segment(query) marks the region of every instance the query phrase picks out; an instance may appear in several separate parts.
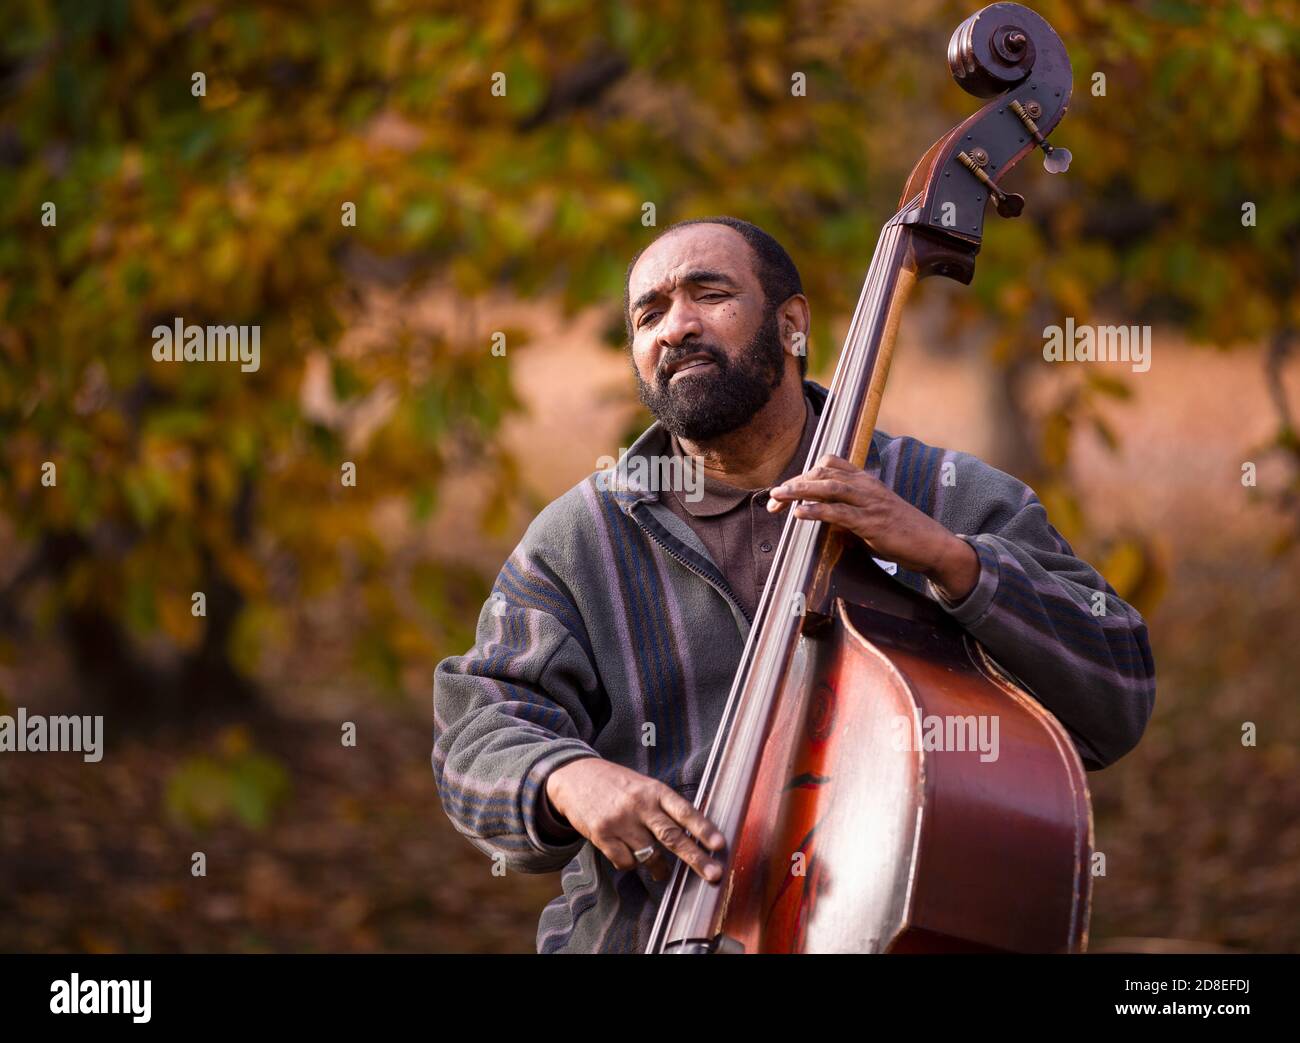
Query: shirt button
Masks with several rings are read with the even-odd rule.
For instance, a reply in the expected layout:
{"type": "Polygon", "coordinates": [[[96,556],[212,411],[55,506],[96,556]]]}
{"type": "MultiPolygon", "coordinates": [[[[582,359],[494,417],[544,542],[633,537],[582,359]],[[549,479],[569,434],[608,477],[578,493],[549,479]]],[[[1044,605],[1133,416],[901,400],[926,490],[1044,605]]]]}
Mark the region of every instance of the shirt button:
{"type": "Polygon", "coordinates": [[[766,540],[760,543],[759,548],[763,553],[769,553],[773,550],[771,542],[766,540]]]}

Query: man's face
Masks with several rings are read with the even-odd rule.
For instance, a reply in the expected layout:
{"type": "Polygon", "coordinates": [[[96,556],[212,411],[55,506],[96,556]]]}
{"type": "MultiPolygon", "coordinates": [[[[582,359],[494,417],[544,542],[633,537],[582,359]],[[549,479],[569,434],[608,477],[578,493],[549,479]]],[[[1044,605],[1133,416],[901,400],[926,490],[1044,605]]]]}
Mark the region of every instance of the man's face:
{"type": "Polygon", "coordinates": [[[629,278],[629,306],[633,335],[631,351],[640,399],[670,432],[692,441],[707,441],[742,427],[766,404],[784,376],[784,354],[774,306],[769,307],[754,269],[756,258],[743,236],[727,226],[703,224],[684,227],[654,242],[639,258],[629,278]]]}

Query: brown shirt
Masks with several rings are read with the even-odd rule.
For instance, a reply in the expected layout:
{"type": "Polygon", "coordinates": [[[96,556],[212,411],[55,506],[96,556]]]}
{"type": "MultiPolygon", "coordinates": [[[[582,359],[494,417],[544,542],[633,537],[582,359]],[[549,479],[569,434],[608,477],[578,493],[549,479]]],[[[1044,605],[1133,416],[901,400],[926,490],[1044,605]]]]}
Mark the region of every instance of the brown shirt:
{"type": "MultiPolygon", "coordinates": [[[[763,489],[742,489],[707,476],[702,479],[702,497],[692,502],[685,491],[674,489],[660,493],[660,500],[684,521],[700,538],[750,619],[754,618],[788,512],[771,513],[766,508],[769,489],[802,473],[818,422],[819,415],[805,394],[806,413],[801,440],[777,481],[763,489]]],[[[679,456],[685,455],[676,436],[671,436],[672,451],[679,456]]]]}

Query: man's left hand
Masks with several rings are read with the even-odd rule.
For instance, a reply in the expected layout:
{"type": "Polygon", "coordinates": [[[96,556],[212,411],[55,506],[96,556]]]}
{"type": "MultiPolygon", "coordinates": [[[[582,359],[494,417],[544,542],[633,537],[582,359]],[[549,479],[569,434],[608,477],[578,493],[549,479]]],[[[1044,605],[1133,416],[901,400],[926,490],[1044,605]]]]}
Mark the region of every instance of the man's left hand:
{"type": "Polygon", "coordinates": [[[772,489],[767,509],[777,512],[793,501],[796,517],[824,521],[853,533],[865,542],[874,556],[929,577],[950,601],[961,601],[974,587],[981,571],[978,556],[971,546],[851,462],[826,453],[811,470],[772,489]]]}

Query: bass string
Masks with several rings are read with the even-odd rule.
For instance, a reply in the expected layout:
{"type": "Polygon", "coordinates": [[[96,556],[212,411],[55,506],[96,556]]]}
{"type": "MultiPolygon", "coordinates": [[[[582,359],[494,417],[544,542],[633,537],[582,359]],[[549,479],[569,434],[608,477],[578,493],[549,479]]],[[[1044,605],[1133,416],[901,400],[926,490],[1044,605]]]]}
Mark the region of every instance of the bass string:
{"type": "MultiPolygon", "coordinates": [[[[879,328],[885,296],[895,283],[891,278],[900,232],[899,215],[895,215],[887,224],[868,272],[866,285],[854,313],[839,363],[833,376],[824,416],[815,435],[809,459],[814,461],[821,456],[827,443],[843,446],[852,419],[838,392],[852,380],[861,381],[871,357],[870,345],[876,338],[869,335],[879,328]]],[[[772,574],[766,587],[753,627],[766,629],[777,589],[789,586],[794,575],[802,573],[815,545],[818,522],[797,529],[794,523],[803,519],[788,519],[772,574]],[[800,545],[798,554],[788,547],[792,537],[800,545]]],[[[776,655],[764,644],[756,660],[749,665],[758,667],[760,683],[756,686],[747,678],[746,691],[763,691],[769,701],[775,688],[776,655]]],[[[762,719],[766,721],[768,713],[751,713],[741,715],[742,734],[737,737],[747,746],[762,719]]],[[[728,807],[738,799],[740,784],[733,774],[723,782],[722,798],[728,807]]],[[[705,888],[697,886],[692,921],[699,915],[705,896],[705,888]]],[[[714,793],[711,788],[702,808],[714,806],[714,793]]]]}
{"type": "MultiPolygon", "coordinates": [[[[854,386],[869,377],[871,335],[879,326],[882,312],[893,285],[892,264],[899,235],[898,228],[892,222],[882,235],[878,261],[867,278],[872,288],[865,305],[855,317],[836,375],[848,386],[854,386]]],[[[794,595],[789,588],[807,572],[806,566],[815,548],[818,524],[798,525],[796,519],[786,525],[792,532],[792,546],[777,565],[781,570],[773,589],[783,588],[786,596],[794,595]]],[[[842,449],[855,418],[844,397],[831,398],[828,430],[822,438],[815,440],[808,458],[815,463],[829,445],[842,449]]],[[[761,691],[774,688],[779,663],[775,655],[767,655],[761,664],[763,671],[761,691]]]]}
{"type": "MultiPolygon", "coordinates": [[[[882,247],[867,279],[868,290],[855,314],[835,378],[861,379],[867,360],[870,338],[865,335],[875,328],[890,285],[889,266],[898,234],[896,227],[888,227],[882,237],[882,247]]],[[[789,547],[773,566],[779,572],[770,585],[775,589],[788,588],[804,571],[801,567],[812,553],[817,531],[817,524],[797,525],[802,519],[787,521],[787,530],[799,545],[797,553],[789,547]]],[[[828,415],[830,432],[820,439],[815,440],[808,459],[815,461],[832,438],[843,439],[852,420],[842,399],[831,397],[828,415]]],[[[770,690],[777,665],[772,654],[764,656],[760,653],[756,665],[759,669],[757,691],[770,690]]],[[[785,599],[769,596],[764,599],[763,611],[755,623],[756,627],[765,625],[777,601],[785,599]]]]}
{"type": "MultiPolygon", "coordinates": [[[[864,328],[873,329],[878,323],[878,314],[883,304],[882,298],[889,286],[889,261],[893,257],[899,234],[895,219],[891,219],[881,237],[881,244],[870,268],[847,334],[841,360],[834,373],[827,406],[815,432],[805,467],[819,458],[828,444],[836,444],[843,440],[848,425],[854,419],[842,402],[842,396],[836,394],[837,389],[856,380],[860,382],[869,356],[864,347],[870,340],[864,336],[864,328]]],[[[791,555],[785,551],[786,535],[791,532],[815,531],[811,525],[798,529],[788,522],[773,567],[773,575],[779,579],[789,567],[791,555]]],[[[764,596],[754,622],[756,627],[765,620],[771,598],[764,596]]],[[[775,588],[780,583],[768,583],[775,588]]]]}
{"type": "MultiPolygon", "coordinates": [[[[780,585],[779,581],[789,557],[787,546],[794,525],[788,518],[774,560],[772,571],[759,604],[742,659],[742,670],[738,672],[742,683],[735,686],[725,708],[721,728],[731,728],[735,698],[735,691],[748,685],[755,666],[756,635],[762,632],[768,615],[768,606],[773,600],[768,594],[768,589],[780,585]]],[[[870,313],[875,283],[872,270],[878,270],[873,258],[851,321],[842,360],[850,357],[865,315],[870,313]]],[[[816,430],[809,459],[815,460],[826,433],[836,397],[834,390],[839,384],[844,367],[843,362],[835,370],[828,405],[824,410],[816,430]]],[[[711,786],[718,749],[715,745],[706,768],[699,798],[703,802],[711,801],[711,786]]]]}
{"type": "MultiPolygon", "coordinates": [[[[864,322],[868,327],[867,334],[879,329],[883,318],[882,311],[884,305],[883,294],[894,286],[896,248],[901,234],[898,214],[889,223],[886,236],[882,236],[882,276],[878,281],[876,293],[869,311],[869,320],[864,315],[864,322]]],[[[843,374],[845,385],[852,387],[866,387],[872,375],[868,368],[872,362],[870,347],[875,338],[858,333],[850,351],[846,346],[846,365],[837,368],[836,378],[843,374]]],[[[842,408],[836,409],[833,416],[834,430],[829,432],[817,450],[820,456],[828,442],[840,451],[846,446],[851,427],[859,420],[855,411],[842,404],[842,408]]]]}
{"type": "MultiPolygon", "coordinates": [[[[865,335],[877,328],[884,297],[891,283],[888,275],[898,236],[898,229],[892,222],[881,237],[881,243],[868,273],[867,282],[854,314],[839,365],[833,378],[826,419],[831,423],[821,425],[809,458],[815,461],[831,437],[842,438],[847,427],[846,407],[836,405],[844,399],[834,393],[852,379],[860,379],[870,353],[866,349],[872,339],[865,335]]],[[[796,527],[792,517],[787,523],[785,536],[795,531],[800,553],[792,553],[786,549],[787,539],[783,540],[775,567],[782,571],[769,583],[755,627],[766,627],[777,587],[788,587],[795,576],[805,571],[797,567],[809,557],[815,544],[816,524],[796,527]]],[[[751,667],[758,667],[746,681],[745,691],[766,693],[765,705],[774,692],[778,657],[768,642],[758,649],[757,662],[751,660],[751,667]]],[[[755,734],[769,714],[754,712],[751,698],[750,712],[741,714],[739,733],[731,739],[745,748],[756,738],[755,734]]],[[[724,779],[720,795],[725,807],[731,807],[739,797],[740,784],[733,773],[724,779]]],[[[705,895],[704,888],[698,887],[692,921],[699,914],[705,895]]],[[[710,792],[706,806],[714,806],[714,794],[710,792]]]]}

